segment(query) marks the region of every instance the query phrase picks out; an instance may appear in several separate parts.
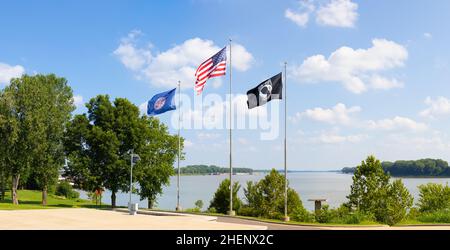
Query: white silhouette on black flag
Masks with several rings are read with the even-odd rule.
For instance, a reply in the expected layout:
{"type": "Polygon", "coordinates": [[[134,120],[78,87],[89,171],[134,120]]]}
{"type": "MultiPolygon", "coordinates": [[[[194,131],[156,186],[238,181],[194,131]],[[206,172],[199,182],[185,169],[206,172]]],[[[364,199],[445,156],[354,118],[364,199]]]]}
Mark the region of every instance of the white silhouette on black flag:
{"type": "Polygon", "coordinates": [[[282,73],[280,73],[266,80],[261,83],[256,87],[252,89],[247,92],[248,100],[247,102],[249,110],[256,107],[261,106],[274,99],[282,99],[282,91],[283,87],[282,78],[282,73]]]}

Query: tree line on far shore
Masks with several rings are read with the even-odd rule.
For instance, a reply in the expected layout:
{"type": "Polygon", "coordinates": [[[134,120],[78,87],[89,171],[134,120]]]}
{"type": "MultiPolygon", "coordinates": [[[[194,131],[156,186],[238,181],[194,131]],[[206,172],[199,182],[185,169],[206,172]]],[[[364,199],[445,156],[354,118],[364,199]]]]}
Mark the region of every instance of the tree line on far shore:
{"type": "MultiPolygon", "coordinates": [[[[221,167],[213,165],[188,165],[188,166],[180,168],[180,170],[181,174],[192,175],[203,175],[220,174],[229,173],[230,169],[226,167],[221,167]]],[[[233,173],[242,173],[251,174],[253,173],[253,169],[247,168],[237,168],[233,167],[233,173]]]]}
{"type": "MultiPolygon", "coordinates": [[[[407,161],[403,160],[392,162],[385,161],[381,163],[383,170],[388,173],[392,176],[397,177],[450,177],[450,168],[447,162],[443,160],[439,159],[422,159],[418,160],[411,160],[407,161]]],[[[346,167],[341,170],[342,173],[354,173],[356,167],[346,167]]]]}
{"type": "MultiPolygon", "coordinates": [[[[19,204],[18,189],[31,187],[42,191],[42,204],[46,206],[48,190],[55,190],[60,172],[64,173],[64,177],[74,183],[75,187],[86,191],[100,193],[105,189],[111,190],[112,207],[116,206],[116,193],[120,191],[128,192],[130,176],[130,157],[132,153],[140,155],[140,159],[133,170],[134,181],[139,183],[139,189],[131,190],[140,195],[141,199],[149,199],[149,208],[153,206],[157,195],[162,192],[162,185],[169,185],[169,177],[174,174],[173,167],[178,151],[178,136],[169,134],[168,127],[155,118],[140,115],[138,107],[125,98],[117,98],[112,102],[108,95],[98,95],[86,103],[87,113],[71,116],[75,108],[73,101],[73,93],[66,79],[51,74],[30,76],[26,75],[11,80],[10,84],[0,91],[0,137],[3,141],[0,145],[0,199],[4,199],[6,189],[12,190],[12,204],[19,204]]],[[[183,147],[183,138],[181,138],[181,150],[183,147]]]]}

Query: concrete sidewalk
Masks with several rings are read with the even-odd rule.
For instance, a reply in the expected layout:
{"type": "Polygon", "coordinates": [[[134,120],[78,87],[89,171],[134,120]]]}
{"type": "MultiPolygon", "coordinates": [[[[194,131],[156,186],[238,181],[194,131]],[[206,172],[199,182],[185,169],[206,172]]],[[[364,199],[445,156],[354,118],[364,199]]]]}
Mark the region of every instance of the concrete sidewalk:
{"type": "Polygon", "coordinates": [[[254,220],[249,220],[233,217],[221,217],[164,212],[152,211],[141,211],[141,214],[133,216],[129,215],[125,209],[119,209],[115,211],[80,208],[71,208],[67,209],[18,210],[0,210],[0,230],[36,230],[43,229],[64,230],[68,229],[79,230],[178,230],[263,230],[267,229],[272,230],[450,230],[450,226],[446,225],[440,226],[432,226],[428,225],[420,226],[400,226],[396,227],[380,226],[322,226],[292,225],[262,222],[254,220]]]}
{"type": "Polygon", "coordinates": [[[16,230],[25,229],[32,230],[47,229],[66,230],[73,229],[75,230],[80,229],[85,230],[89,229],[100,230],[132,230],[136,229],[141,230],[219,230],[263,230],[268,228],[264,226],[217,222],[217,217],[189,215],[176,216],[164,215],[157,216],[140,214],[133,216],[126,213],[117,211],[76,208],[68,209],[56,209],[0,211],[0,230],[16,230]]]}

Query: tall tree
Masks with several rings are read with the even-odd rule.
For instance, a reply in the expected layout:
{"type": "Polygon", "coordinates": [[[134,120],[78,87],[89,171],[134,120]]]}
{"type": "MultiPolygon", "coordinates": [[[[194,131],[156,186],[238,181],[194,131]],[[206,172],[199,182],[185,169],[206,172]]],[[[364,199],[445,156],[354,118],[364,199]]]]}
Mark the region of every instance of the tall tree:
{"type": "MultiPolygon", "coordinates": [[[[258,182],[255,183],[251,181],[247,182],[247,188],[244,189],[245,196],[248,203],[246,206],[251,214],[258,216],[272,218],[282,218],[284,211],[284,195],[285,181],[284,176],[274,169],[272,169],[271,172],[258,182]]],[[[288,215],[299,209],[304,209],[302,202],[298,194],[295,190],[288,188],[288,207],[288,215]]]]}
{"type": "Polygon", "coordinates": [[[76,116],[69,124],[66,132],[65,147],[70,163],[66,173],[79,187],[91,191],[97,188],[105,188],[111,190],[111,206],[116,207],[116,193],[120,191],[129,192],[130,156],[131,150],[140,155],[142,160],[136,166],[136,175],[141,187],[139,191],[142,199],[149,198],[150,203],[154,202],[156,195],[162,191],[161,185],[167,184],[170,176],[173,172],[172,165],[176,155],[177,138],[168,134],[167,128],[156,119],[140,116],[138,108],[126,99],[117,97],[112,104],[107,95],[100,95],[91,99],[87,106],[89,113],[76,116]]]}
{"type": "MultiPolygon", "coordinates": [[[[225,214],[229,210],[230,200],[230,179],[224,179],[219,185],[219,186],[214,194],[213,198],[210,202],[209,209],[215,209],[216,212],[225,214]]],[[[238,195],[239,189],[240,191],[241,186],[238,182],[234,182],[232,187],[233,197],[233,210],[238,214],[242,206],[242,202],[238,195]]]]}
{"type": "MultiPolygon", "coordinates": [[[[148,200],[148,208],[152,208],[155,203],[157,195],[162,193],[162,189],[163,185],[168,185],[170,180],[170,176],[174,174],[173,168],[173,164],[176,158],[178,151],[178,136],[173,136],[169,134],[167,126],[166,126],[157,119],[144,116],[141,120],[141,135],[143,140],[140,148],[138,148],[137,152],[140,156],[141,160],[136,166],[136,180],[139,184],[138,192],[140,196],[141,200],[146,199],[148,200]]],[[[181,138],[180,150],[183,150],[183,138],[181,138]]]]}
{"type": "Polygon", "coordinates": [[[54,75],[43,76],[39,75],[35,79],[39,89],[41,100],[36,112],[36,120],[35,133],[38,133],[36,148],[36,153],[33,158],[32,165],[32,170],[39,186],[42,190],[42,204],[47,205],[47,198],[48,188],[56,183],[59,172],[64,162],[63,141],[63,136],[66,123],[71,119],[71,112],[75,109],[73,103],[73,96],[71,88],[67,84],[67,80],[63,78],[59,78],[54,75]]]}
{"type": "Polygon", "coordinates": [[[351,187],[351,194],[347,197],[349,200],[347,206],[358,210],[367,214],[373,215],[377,221],[392,225],[398,223],[406,216],[407,212],[411,207],[413,203],[413,199],[401,180],[397,180],[390,184],[390,176],[384,172],[380,161],[373,156],[370,156],[356,168],[353,178],[353,183],[351,187]]]}
{"type": "Polygon", "coordinates": [[[380,161],[373,156],[369,156],[366,160],[361,163],[356,169],[353,178],[352,176],[353,182],[351,186],[351,192],[348,197],[350,206],[363,211],[375,211],[381,201],[384,194],[389,183],[389,175],[385,174],[380,161]]]}
{"type": "Polygon", "coordinates": [[[4,199],[7,181],[9,176],[10,169],[8,168],[14,160],[14,156],[13,155],[15,143],[18,137],[18,126],[17,121],[13,115],[12,111],[13,105],[13,101],[12,97],[10,93],[6,93],[4,90],[0,90],[0,137],[3,141],[0,145],[0,190],[1,188],[0,198],[4,199]]]}
{"type": "Polygon", "coordinates": [[[70,114],[73,110],[72,92],[65,79],[50,75],[23,76],[12,80],[10,85],[3,90],[1,97],[0,111],[1,115],[0,122],[0,132],[7,143],[0,146],[3,155],[2,160],[12,178],[12,198],[14,204],[18,204],[17,188],[21,179],[25,179],[32,170],[36,174],[43,190],[43,204],[46,204],[46,194],[48,186],[57,179],[58,168],[62,165],[63,158],[61,141],[65,122],[70,119],[70,114]]]}

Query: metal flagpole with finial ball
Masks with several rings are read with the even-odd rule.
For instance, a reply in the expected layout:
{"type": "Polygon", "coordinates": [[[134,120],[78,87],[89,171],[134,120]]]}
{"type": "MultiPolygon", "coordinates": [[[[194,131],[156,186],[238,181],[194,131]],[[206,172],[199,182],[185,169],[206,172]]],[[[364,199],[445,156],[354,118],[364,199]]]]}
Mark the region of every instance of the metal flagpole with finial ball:
{"type": "Polygon", "coordinates": [[[180,100],[180,81],[178,81],[178,166],[177,185],[177,202],[176,211],[182,211],[182,208],[180,204],[180,153],[180,146],[181,142],[180,133],[181,119],[180,100]]]}
{"type": "Polygon", "coordinates": [[[285,106],[284,111],[284,173],[285,177],[284,196],[284,221],[289,221],[290,219],[288,215],[288,194],[287,196],[288,190],[287,169],[287,68],[287,62],[285,62],[284,65],[284,102],[285,106]]]}
{"type": "Polygon", "coordinates": [[[229,141],[230,150],[229,155],[229,163],[230,171],[229,175],[230,181],[230,205],[228,215],[233,216],[235,215],[235,211],[233,209],[233,187],[232,176],[233,172],[232,163],[232,98],[231,94],[232,82],[232,47],[231,49],[232,44],[232,40],[230,37],[229,41],[230,59],[229,76],[230,74],[229,80],[230,78],[229,87],[229,141]]]}

